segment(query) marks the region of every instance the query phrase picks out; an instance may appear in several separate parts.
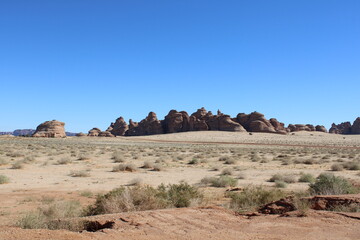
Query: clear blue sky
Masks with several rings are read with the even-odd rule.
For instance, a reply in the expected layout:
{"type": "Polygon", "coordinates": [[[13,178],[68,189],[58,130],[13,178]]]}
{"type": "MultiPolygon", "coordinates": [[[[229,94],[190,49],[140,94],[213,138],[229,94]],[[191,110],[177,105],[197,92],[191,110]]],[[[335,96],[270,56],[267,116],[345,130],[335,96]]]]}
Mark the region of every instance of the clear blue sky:
{"type": "Polygon", "coordinates": [[[7,131],[19,128],[35,128],[38,124],[47,120],[57,119],[65,122],[67,131],[87,131],[94,126],[104,129],[119,116],[138,121],[144,118],[149,111],[155,111],[161,119],[172,109],[184,110],[190,113],[203,106],[214,113],[218,109],[233,116],[240,112],[249,113],[256,110],[286,123],[301,123],[324,124],[327,128],[332,122],[353,121],[360,115],[360,1],[356,0],[250,0],[246,1],[236,0],[217,1],[209,0],[129,0],[125,1],[77,0],[0,0],[0,131],[7,131]]]}

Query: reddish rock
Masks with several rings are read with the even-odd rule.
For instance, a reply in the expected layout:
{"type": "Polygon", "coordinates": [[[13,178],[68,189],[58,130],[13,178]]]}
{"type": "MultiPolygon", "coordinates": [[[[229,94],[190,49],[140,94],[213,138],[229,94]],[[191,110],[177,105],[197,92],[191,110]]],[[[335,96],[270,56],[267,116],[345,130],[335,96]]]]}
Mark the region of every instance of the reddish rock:
{"type": "Polygon", "coordinates": [[[287,197],[289,198],[285,198],[275,201],[274,201],[263,206],[257,211],[264,214],[283,214],[287,212],[294,211],[296,210],[296,208],[293,202],[293,197],[287,197]]]}
{"type": "Polygon", "coordinates": [[[116,137],[108,131],[102,131],[100,132],[99,132],[98,136],[101,137],[116,137]]]}
{"type": "Polygon", "coordinates": [[[351,128],[351,134],[360,134],[360,117],[358,117],[354,122],[351,128]]]}
{"type": "Polygon", "coordinates": [[[320,125],[318,125],[315,127],[316,131],[323,132],[325,132],[326,134],[327,130],[324,126],[320,125]]]}
{"type": "Polygon", "coordinates": [[[61,138],[66,137],[65,129],[64,128],[65,124],[66,123],[55,120],[51,120],[53,121],[47,121],[39,125],[36,129],[36,130],[32,136],[35,137],[55,138],[61,138]]]}
{"type": "Polygon", "coordinates": [[[126,131],[126,135],[131,136],[154,135],[155,134],[163,134],[164,132],[163,125],[162,127],[162,122],[158,120],[156,115],[154,112],[150,112],[146,118],[140,122],[138,123],[130,122],[130,126],[127,132],[126,131]]]}
{"type": "Polygon", "coordinates": [[[106,131],[110,132],[112,135],[117,136],[124,136],[126,132],[129,128],[129,127],[125,121],[123,117],[118,117],[120,118],[116,119],[115,123],[112,123],[108,129],[106,131]]]}
{"type": "Polygon", "coordinates": [[[244,127],[248,132],[261,132],[276,133],[276,131],[274,127],[270,122],[270,121],[265,118],[264,115],[258,112],[254,112],[250,114],[239,113],[236,118],[238,123],[244,127]]]}
{"type": "Polygon", "coordinates": [[[190,130],[190,118],[187,112],[183,111],[182,112],[178,112],[175,110],[171,110],[165,118],[164,123],[165,132],[168,133],[185,132],[190,130]]]}
{"type": "Polygon", "coordinates": [[[99,128],[92,128],[90,131],[89,129],[88,136],[95,137],[99,136],[99,135],[101,131],[99,128]]]}
{"type": "Polygon", "coordinates": [[[351,123],[349,122],[344,122],[342,123],[337,125],[334,123],[333,123],[331,128],[329,129],[329,133],[340,134],[350,134],[351,132],[351,123]]]}
{"type": "Polygon", "coordinates": [[[311,208],[317,210],[331,210],[337,207],[346,207],[352,205],[358,205],[360,208],[360,194],[349,194],[345,195],[320,195],[303,199],[309,201],[311,204],[311,208]]]}

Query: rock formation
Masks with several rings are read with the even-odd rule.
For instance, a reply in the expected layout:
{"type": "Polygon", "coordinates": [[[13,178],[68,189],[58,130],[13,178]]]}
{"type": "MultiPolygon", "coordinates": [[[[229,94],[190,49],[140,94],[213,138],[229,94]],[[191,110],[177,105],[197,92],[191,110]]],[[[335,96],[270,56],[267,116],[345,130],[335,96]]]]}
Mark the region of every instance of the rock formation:
{"type": "Polygon", "coordinates": [[[126,133],[127,136],[137,136],[146,135],[163,134],[164,132],[162,124],[162,122],[158,120],[156,115],[154,112],[150,112],[146,118],[140,122],[138,123],[131,122],[130,124],[131,126],[126,133]]]}
{"type": "Polygon", "coordinates": [[[47,121],[41,124],[36,128],[35,133],[31,136],[36,137],[57,138],[61,138],[66,137],[64,126],[65,126],[65,123],[55,120],[51,120],[53,121],[47,121]]]}
{"type": "Polygon", "coordinates": [[[329,128],[329,133],[342,134],[350,134],[351,132],[351,123],[349,122],[343,122],[343,123],[336,125],[334,122],[332,125],[330,129],[329,128]]]}
{"type": "Polygon", "coordinates": [[[99,135],[101,131],[99,128],[92,128],[90,131],[89,129],[88,136],[93,137],[99,136],[99,135]]]}
{"type": "MultiPolygon", "coordinates": [[[[119,117],[114,123],[111,123],[107,130],[103,132],[97,128],[90,129],[88,136],[104,136],[108,137],[117,136],[136,136],[193,131],[205,131],[212,130],[216,131],[251,132],[260,132],[286,134],[290,132],[303,131],[311,131],[327,132],[326,128],[320,125],[304,124],[289,124],[288,127],[274,118],[266,119],[264,115],[258,112],[253,112],[249,114],[239,113],[234,119],[218,110],[216,115],[204,108],[200,108],[195,112],[190,115],[184,111],[170,110],[163,120],[158,120],[157,116],[154,112],[150,112],[147,117],[139,122],[135,122],[130,119],[128,125],[125,121],[123,117],[119,117]]],[[[360,117],[354,123],[352,129],[350,122],[334,125],[329,131],[335,133],[342,133],[344,134],[351,133],[351,128],[355,134],[360,134],[360,117]]]]}
{"type": "Polygon", "coordinates": [[[116,137],[112,134],[110,133],[112,132],[106,131],[100,131],[98,134],[99,137],[116,137]]]}
{"type": "Polygon", "coordinates": [[[175,110],[171,110],[165,117],[164,124],[164,129],[166,133],[172,133],[181,132],[185,132],[190,130],[190,118],[187,112],[183,111],[179,112],[175,110]]]}
{"type": "Polygon", "coordinates": [[[351,134],[360,134],[360,117],[358,117],[354,122],[351,128],[351,134]]]}
{"type": "Polygon", "coordinates": [[[81,132],[79,133],[77,133],[76,136],[79,137],[83,137],[87,136],[87,135],[81,132]]]}
{"type": "Polygon", "coordinates": [[[110,127],[106,130],[109,132],[113,135],[116,136],[124,136],[126,132],[129,128],[129,127],[125,121],[123,117],[118,117],[120,118],[116,119],[115,123],[111,123],[110,127]]]}

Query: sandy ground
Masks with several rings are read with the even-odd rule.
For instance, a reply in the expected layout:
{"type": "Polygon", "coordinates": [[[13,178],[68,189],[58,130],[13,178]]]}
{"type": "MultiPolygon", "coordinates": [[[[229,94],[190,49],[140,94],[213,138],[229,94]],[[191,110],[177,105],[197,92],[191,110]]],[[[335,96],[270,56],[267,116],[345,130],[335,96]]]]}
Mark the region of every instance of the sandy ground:
{"type": "MultiPolygon", "coordinates": [[[[9,177],[9,183],[0,184],[0,226],[10,227],[14,225],[18,218],[27,212],[34,209],[50,199],[78,200],[84,205],[94,202],[96,193],[103,193],[120,186],[138,182],[155,186],[160,184],[177,183],[183,180],[191,184],[199,184],[204,177],[218,177],[224,169],[231,169],[233,177],[238,179],[238,186],[259,185],[274,187],[274,183],[267,181],[276,173],[292,176],[297,179],[302,173],[309,173],[315,176],[324,172],[330,172],[333,163],[360,162],[360,135],[335,135],[323,133],[298,132],[293,135],[284,135],[256,133],[213,132],[193,132],[136,137],[98,138],[85,137],[81,138],[72,137],[64,139],[41,139],[0,137],[0,174],[9,177]],[[113,168],[120,164],[133,164],[135,172],[113,172],[113,168]],[[161,171],[141,168],[145,162],[160,165],[161,171]],[[71,177],[74,171],[88,173],[87,177],[71,177]],[[123,162],[114,164],[114,153],[120,154],[123,162]],[[227,164],[219,159],[223,157],[236,160],[227,164]],[[14,164],[21,161],[22,168],[14,170],[14,164]],[[67,164],[59,164],[64,159],[70,160],[67,164]],[[196,164],[188,163],[196,158],[196,164]]],[[[228,239],[232,239],[243,231],[244,237],[235,239],[297,239],[295,238],[280,238],[286,231],[266,236],[264,232],[256,228],[256,220],[253,225],[254,233],[246,233],[240,228],[232,229],[228,239]]],[[[347,239],[330,237],[325,229],[332,229],[341,218],[324,223],[324,230],[313,226],[314,234],[307,239],[315,239],[315,234],[323,234],[318,239],[347,239]]],[[[334,173],[354,181],[360,181],[359,171],[344,170],[334,173]]],[[[289,183],[285,191],[307,190],[309,184],[296,182],[289,183]]],[[[278,228],[284,224],[295,224],[302,219],[288,221],[276,218],[264,224],[271,225],[273,221],[279,224],[278,228]]],[[[192,237],[178,239],[195,239],[205,233],[200,224],[198,230],[194,231],[192,237]]],[[[76,235],[78,239],[104,239],[96,235],[76,235]]],[[[0,228],[0,239],[11,239],[12,230],[5,234],[0,228]]],[[[70,239],[73,233],[59,231],[64,238],[56,239],[70,239]]],[[[219,239],[226,232],[219,230],[211,239],[219,239]]],[[[217,192],[226,190],[206,187],[204,191],[217,192]]],[[[354,223],[349,222],[336,231],[342,231],[354,223]]],[[[303,228],[293,226],[299,233],[307,227],[305,222],[303,228]]],[[[251,222],[242,222],[240,226],[248,228],[251,222]]],[[[176,239],[177,234],[169,234],[167,239],[176,239]]],[[[37,230],[40,236],[47,236],[44,230],[37,230]]],[[[114,233],[109,239],[123,239],[114,233]]],[[[189,228],[192,223],[188,223],[183,229],[189,228]]],[[[128,239],[141,239],[143,232],[138,237],[128,239]]],[[[159,239],[155,233],[152,239],[159,239]]],[[[236,219],[232,224],[239,224],[236,219]]],[[[169,222],[175,226],[179,223],[169,222]]],[[[348,221],[359,222],[345,218],[348,221]]],[[[348,239],[354,239],[350,234],[348,239]]],[[[166,226],[159,226],[160,229],[166,226]]]]}

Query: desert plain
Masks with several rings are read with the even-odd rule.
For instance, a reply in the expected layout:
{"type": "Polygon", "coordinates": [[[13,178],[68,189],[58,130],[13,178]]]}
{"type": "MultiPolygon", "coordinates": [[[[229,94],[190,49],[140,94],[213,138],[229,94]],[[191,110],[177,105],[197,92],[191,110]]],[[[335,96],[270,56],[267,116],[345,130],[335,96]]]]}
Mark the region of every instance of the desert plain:
{"type": "Polygon", "coordinates": [[[317,211],[309,209],[301,216],[289,214],[285,215],[242,214],[232,206],[227,193],[231,191],[239,191],[250,186],[259,186],[271,191],[281,190],[288,195],[305,192],[309,189],[309,181],[301,181],[301,176],[311,176],[315,178],[322,173],[329,173],[345,178],[355,186],[360,186],[360,135],[342,135],[319,132],[298,132],[286,135],[258,133],[211,131],[202,131],[134,137],[100,138],[88,137],[71,137],[56,139],[0,136],[0,173],[6,180],[0,187],[0,239],[173,239],[360,239],[360,214],[356,211],[351,213],[338,211],[317,211]],[[47,205],[63,201],[76,201],[82,208],[94,204],[98,196],[119,187],[146,186],[157,187],[162,184],[176,184],[184,182],[199,189],[203,196],[202,202],[193,201],[188,208],[171,208],[123,212],[88,217],[102,223],[111,222],[111,226],[95,231],[79,231],[36,229],[21,229],[18,222],[30,212],[47,205]],[[221,186],[214,186],[209,179],[219,179],[223,175],[235,180],[232,184],[221,186]]]}

